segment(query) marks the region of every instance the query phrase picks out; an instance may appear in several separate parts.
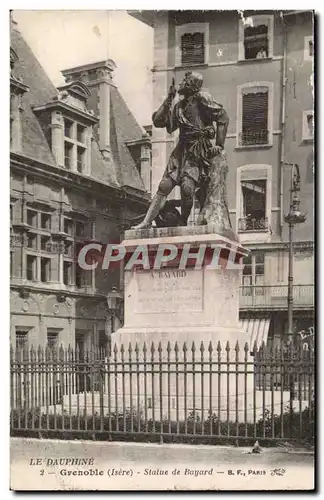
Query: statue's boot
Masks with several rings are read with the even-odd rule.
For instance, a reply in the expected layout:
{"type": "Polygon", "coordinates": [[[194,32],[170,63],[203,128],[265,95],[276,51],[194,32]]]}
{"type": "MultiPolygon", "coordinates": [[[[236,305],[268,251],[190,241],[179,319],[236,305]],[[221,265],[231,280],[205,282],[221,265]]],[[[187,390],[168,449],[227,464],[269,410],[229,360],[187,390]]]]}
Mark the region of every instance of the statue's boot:
{"type": "Polygon", "coordinates": [[[153,198],[148,210],[144,219],[141,223],[137,225],[132,227],[132,229],[143,229],[151,227],[151,222],[155,219],[166,202],[167,197],[168,196],[157,193],[153,198]]]}

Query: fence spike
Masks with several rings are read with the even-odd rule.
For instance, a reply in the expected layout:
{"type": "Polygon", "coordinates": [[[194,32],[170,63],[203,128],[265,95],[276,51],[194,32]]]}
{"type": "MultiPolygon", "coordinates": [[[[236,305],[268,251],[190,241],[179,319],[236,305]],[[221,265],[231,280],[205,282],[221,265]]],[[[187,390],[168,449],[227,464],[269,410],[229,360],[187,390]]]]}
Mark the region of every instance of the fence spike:
{"type": "Polygon", "coordinates": [[[167,353],[170,354],[171,350],[171,346],[170,341],[168,341],[166,351],[167,349],[167,353]]]}
{"type": "Polygon", "coordinates": [[[113,351],[116,355],[118,352],[118,348],[116,343],[114,343],[114,346],[113,351]]]}
{"type": "Polygon", "coordinates": [[[210,354],[214,351],[213,350],[212,342],[210,341],[208,346],[208,350],[210,354]]]}
{"type": "Polygon", "coordinates": [[[205,350],[204,344],[202,340],[200,346],[200,351],[202,354],[205,350]]]}
{"type": "Polygon", "coordinates": [[[140,353],[139,352],[139,347],[137,341],[135,344],[135,349],[134,349],[136,354],[140,353]]]}
{"type": "Polygon", "coordinates": [[[143,348],[143,352],[146,353],[147,352],[147,348],[146,343],[144,340],[143,348]]]}
{"type": "Polygon", "coordinates": [[[179,352],[179,348],[178,343],[176,340],[174,347],[174,350],[177,354],[179,352]]]}
{"type": "Polygon", "coordinates": [[[151,348],[150,349],[152,354],[155,352],[155,348],[154,343],[152,340],[151,348]]]}
{"type": "Polygon", "coordinates": [[[130,355],[133,351],[132,346],[130,341],[129,343],[128,349],[128,353],[129,351],[130,355]]]}
{"type": "Polygon", "coordinates": [[[245,352],[247,353],[249,351],[249,347],[248,342],[245,342],[244,349],[245,352]]]}
{"type": "Polygon", "coordinates": [[[195,343],[193,340],[191,350],[193,353],[197,350],[196,349],[195,343]]]}
{"type": "Polygon", "coordinates": [[[187,349],[187,344],[188,343],[184,342],[183,347],[183,352],[187,352],[188,348],[187,349]]]}
{"type": "Polygon", "coordinates": [[[158,352],[161,353],[162,351],[162,345],[161,340],[158,345],[158,352]]]}
{"type": "Polygon", "coordinates": [[[216,351],[217,349],[218,354],[219,353],[223,350],[222,349],[220,341],[218,341],[216,351]]]}
{"type": "Polygon", "coordinates": [[[235,351],[238,353],[240,350],[239,343],[237,339],[235,346],[235,351]]]}
{"type": "Polygon", "coordinates": [[[255,339],[253,346],[253,355],[256,356],[258,350],[257,345],[257,343],[255,339]]]}
{"type": "Polygon", "coordinates": [[[228,340],[226,343],[226,345],[225,349],[227,353],[230,351],[230,344],[228,340]]]}

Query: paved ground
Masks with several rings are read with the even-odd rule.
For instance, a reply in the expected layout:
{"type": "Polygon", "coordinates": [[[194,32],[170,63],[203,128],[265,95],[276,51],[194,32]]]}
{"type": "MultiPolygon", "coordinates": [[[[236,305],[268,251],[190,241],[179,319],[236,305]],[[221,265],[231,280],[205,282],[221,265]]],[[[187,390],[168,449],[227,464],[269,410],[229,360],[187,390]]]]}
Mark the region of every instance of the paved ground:
{"type": "Polygon", "coordinates": [[[263,449],[261,454],[248,454],[249,448],[240,448],[215,446],[167,445],[132,443],[76,441],[40,440],[35,439],[11,438],[11,490],[132,490],[136,489],[171,490],[187,490],[212,489],[216,490],[267,489],[299,489],[308,490],[314,488],[314,457],[311,451],[279,448],[263,449]],[[72,465],[71,461],[66,465],[66,459],[83,459],[85,463],[72,465]],[[275,468],[277,473],[272,473],[275,468]]]}

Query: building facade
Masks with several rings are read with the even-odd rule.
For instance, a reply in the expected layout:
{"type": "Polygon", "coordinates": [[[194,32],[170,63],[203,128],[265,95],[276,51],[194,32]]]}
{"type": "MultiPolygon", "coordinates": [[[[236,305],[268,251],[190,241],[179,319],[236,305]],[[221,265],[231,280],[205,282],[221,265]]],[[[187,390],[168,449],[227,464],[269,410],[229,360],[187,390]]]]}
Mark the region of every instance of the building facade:
{"type": "MultiPolygon", "coordinates": [[[[232,225],[241,240],[252,252],[245,262],[240,295],[240,314],[242,325],[251,331],[251,338],[259,342],[284,337],[287,331],[288,255],[288,228],[284,218],[289,209],[292,164],[298,163],[301,177],[301,212],[307,212],[307,221],[294,229],[294,332],[311,331],[314,324],[314,259],[313,238],[314,167],[313,144],[314,136],[313,103],[314,16],[312,12],[304,11],[129,11],[129,14],[154,28],[153,104],[155,110],[161,105],[173,78],[178,84],[187,70],[195,70],[202,74],[205,86],[214,98],[224,106],[230,119],[225,149],[228,157],[229,171],[227,180],[229,207],[232,225]]],[[[155,192],[176,139],[176,134],[169,136],[164,129],[152,129],[152,191],[155,192]]]]}
{"type": "Polygon", "coordinates": [[[135,217],[146,212],[150,196],[142,178],[148,183],[150,167],[149,136],[137,123],[115,86],[112,76],[115,64],[110,60],[63,71],[66,83],[56,90],[13,22],[11,30],[10,63],[11,67],[10,86],[10,240],[11,274],[10,292],[11,310],[11,340],[13,347],[59,345],[84,348],[105,346],[111,332],[123,319],[122,300],[115,302],[117,307],[108,306],[107,295],[116,289],[123,292],[123,277],[119,269],[84,271],[77,263],[77,255],[84,244],[90,242],[119,243],[125,229],[135,217]]]}

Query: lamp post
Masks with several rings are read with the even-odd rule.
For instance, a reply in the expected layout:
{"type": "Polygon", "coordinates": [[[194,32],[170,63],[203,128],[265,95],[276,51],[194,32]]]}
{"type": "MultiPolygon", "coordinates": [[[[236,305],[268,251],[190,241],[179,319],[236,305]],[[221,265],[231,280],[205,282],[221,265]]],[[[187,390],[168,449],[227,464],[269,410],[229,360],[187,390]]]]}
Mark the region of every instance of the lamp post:
{"type": "Polygon", "coordinates": [[[119,306],[119,302],[123,299],[121,293],[120,295],[116,286],[112,286],[112,288],[110,292],[108,292],[107,297],[107,302],[108,308],[111,313],[111,333],[113,333],[115,329],[115,318],[116,312],[119,306]]]}
{"type": "Polygon", "coordinates": [[[293,335],[293,258],[294,260],[293,251],[293,230],[295,225],[306,221],[306,214],[301,214],[299,206],[300,206],[299,191],[300,193],[300,179],[299,166],[296,164],[289,164],[285,164],[291,166],[290,206],[289,212],[285,217],[285,221],[289,226],[289,257],[288,280],[288,294],[287,298],[288,306],[288,339],[291,343],[293,335]]]}

